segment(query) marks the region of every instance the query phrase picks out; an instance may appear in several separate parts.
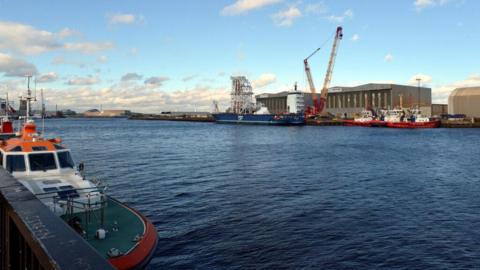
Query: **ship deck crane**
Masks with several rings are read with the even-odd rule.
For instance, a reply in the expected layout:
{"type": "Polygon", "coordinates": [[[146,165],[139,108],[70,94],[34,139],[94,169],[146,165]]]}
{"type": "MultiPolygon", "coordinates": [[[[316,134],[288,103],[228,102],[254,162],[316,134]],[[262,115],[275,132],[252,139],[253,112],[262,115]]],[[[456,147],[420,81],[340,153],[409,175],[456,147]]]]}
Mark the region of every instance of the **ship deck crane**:
{"type": "Polygon", "coordinates": [[[334,65],[338,48],[338,43],[343,37],[343,28],[341,26],[337,27],[337,28],[333,44],[325,77],[323,87],[320,94],[320,99],[317,99],[316,91],[308,62],[308,60],[320,50],[320,48],[317,49],[304,60],[305,70],[311,91],[313,104],[313,108],[307,109],[307,116],[313,116],[321,114],[324,110],[328,93],[328,88],[331,81],[333,70],[334,65]]]}

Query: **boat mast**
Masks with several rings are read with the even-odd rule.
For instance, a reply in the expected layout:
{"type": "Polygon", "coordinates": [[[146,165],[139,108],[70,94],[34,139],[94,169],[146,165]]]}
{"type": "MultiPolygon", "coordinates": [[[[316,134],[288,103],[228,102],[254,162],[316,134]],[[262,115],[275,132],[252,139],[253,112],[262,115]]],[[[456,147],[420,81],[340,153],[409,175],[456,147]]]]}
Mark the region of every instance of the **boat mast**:
{"type": "Polygon", "coordinates": [[[5,114],[7,119],[8,119],[9,113],[9,104],[8,91],[6,94],[6,99],[5,104],[6,102],[5,107],[5,114]]]}
{"type": "Polygon", "coordinates": [[[41,90],[41,101],[42,107],[41,111],[42,125],[42,131],[41,133],[43,137],[45,130],[45,115],[46,117],[45,106],[44,100],[43,87],[41,90]]]}
{"type": "Polygon", "coordinates": [[[30,117],[31,104],[31,100],[34,98],[31,95],[30,83],[31,75],[28,75],[27,78],[27,96],[25,97],[26,103],[26,113],[25,122],[28,122],[30,117]]]}

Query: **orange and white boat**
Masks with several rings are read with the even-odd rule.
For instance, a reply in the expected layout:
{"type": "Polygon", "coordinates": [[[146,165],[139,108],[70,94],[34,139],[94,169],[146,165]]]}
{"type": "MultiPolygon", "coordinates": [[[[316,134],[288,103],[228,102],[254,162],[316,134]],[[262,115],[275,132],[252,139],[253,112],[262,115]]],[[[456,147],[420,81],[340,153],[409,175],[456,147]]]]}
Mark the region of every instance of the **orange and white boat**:
{"type": "Polygon", "coordinates": [[[37,132],[35,123],[29,119],[30,95],[30,90],[27,98],[27,115],[21,130],[17,136],[0,140],[0,164],[16,178],[52,211],[66,222],[117,269],[135,269],[143,267],[148,263],[156,248],[158,240],[157,231],[151,222],[140,213],[106,194],[106,188],[101,182],[85,179],[83,172],[83,165],[75,166],[68,148],[62,144],[60,139],[45,139],[37,132]]]}

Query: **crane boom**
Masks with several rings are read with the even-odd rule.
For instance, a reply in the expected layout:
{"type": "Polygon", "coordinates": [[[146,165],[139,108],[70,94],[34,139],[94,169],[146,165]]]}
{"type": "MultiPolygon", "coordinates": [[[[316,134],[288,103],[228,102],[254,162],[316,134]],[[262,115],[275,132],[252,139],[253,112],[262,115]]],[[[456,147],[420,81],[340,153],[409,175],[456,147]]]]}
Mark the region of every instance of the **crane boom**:
{"type": "Polygon", "coordinates": [[[338,42],[342,39],[343,35],[343,28],[341,26],[337,27],[337,28],[335,37],[332,48],[325,78],[319,101],[319,106],[317,109],[317,113],[321,113],[324,109],[328,93],[328,88],[332,77],[333,69],[337,52],[338,48],[338,42]]]}
{"type": "Polygon", "coordinates": [[[304,60],[304,64],[305,70],[311,93],[313,104],[316,104],[317,102],[316,90],[312,76],[309,64],[308,63],[308,59],[310,58],[320,50],[320,48],[318,48],[306,58],[304,60]]]}

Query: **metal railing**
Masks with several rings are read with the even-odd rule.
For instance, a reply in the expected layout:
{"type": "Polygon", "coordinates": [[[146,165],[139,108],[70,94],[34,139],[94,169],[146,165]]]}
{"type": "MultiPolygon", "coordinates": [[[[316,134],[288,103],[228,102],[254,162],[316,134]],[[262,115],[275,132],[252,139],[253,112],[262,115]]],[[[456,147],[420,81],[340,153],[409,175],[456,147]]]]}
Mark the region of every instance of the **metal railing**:
{"type": "Polygon", "coordinates": [[[112,265],[92,247],[66,223],[58,217],[39,200],[17,180],[10,175],[7,171],[0,167],[0,269],[70,269],[74,270],[87,269],[114,269],[112,265]]]}

